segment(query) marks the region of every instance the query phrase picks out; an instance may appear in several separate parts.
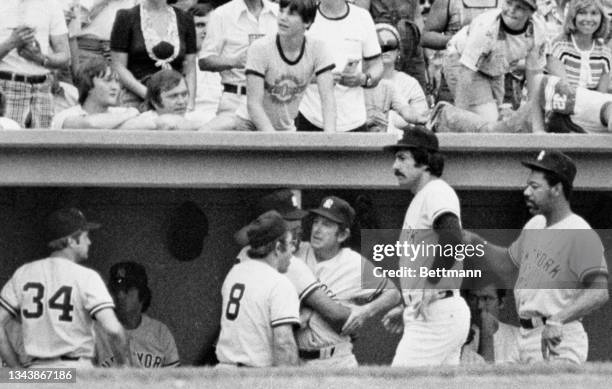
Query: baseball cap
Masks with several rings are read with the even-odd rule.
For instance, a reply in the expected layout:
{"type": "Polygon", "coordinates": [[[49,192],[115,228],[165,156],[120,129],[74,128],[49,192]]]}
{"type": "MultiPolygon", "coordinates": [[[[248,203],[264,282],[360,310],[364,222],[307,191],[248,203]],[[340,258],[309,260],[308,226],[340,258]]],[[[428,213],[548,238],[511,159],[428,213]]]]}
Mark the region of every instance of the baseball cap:
{"type": "Polygon", "coordinates": [[[436,135],[421,125],[417,125],[410,128],[405,129],[402,137],[396,144],[383,147],[383,150],[393,152],[404,149],[421,148],[434,152],[439,150],[439,143],[436,135]]]}
{"type": "Polygon", "coordinates": [[[537,4],[536,0],[519,0],[529,6],[533,11],[537,10],[537,4]]]}
{"type": "Polygon", "coordinates": [[[99,228],[101,225],[97,223],[91,223],[87,221],[83,213],[79,210],[75,208],[64,208],[53,212],[49,216],[46,221],[47,239],[50,242],[71,235],[76,232],[81,231],[88,231],[99,228]]]}
{"type": "Polygon", "coordinates": [[[277,211],[272,210],[261,215],[248,226],[247,232],[248,244],[252,247],[260,247],[278,239],[288,231],[288,227],[287,223],[277,211]]]}
{"type": "Polygon", "coordinates": [[[309,212],[329,219],[337,223],[343,224],[351,228],[355,218],[355,211],[347,201],[335,196],[330,196],[324,198],[318,208],[310,210],[309,212]]]}
{"type": "Polygon", "coordinates": [[[144,266],[138,263],[130,261],[120,262],[113,265],[110,270],[109,288],[112,290],[125,289],[132,287],[143,288],[148,286],[148,278],[144,266]]]}
{"type": "Polygon", "coordinates": [[[531,160],[522,161],[523,165],[529,168],[551,172],[556,174],[563,180],[567,182],[571,185],[576,175],[577,171],[575,164],[571,158],[561,152],[554,150],[542,150],[535,159],[531,160]]]}
{"type": "Polygon", "coordinates": [[[271,210],[277,211],[286,221],[300,220],[307,215],[307,212],[299,208],[297,199],[294,193],[288,189],[281,189],[263,197],[258,201],[255,207],[256,214],[260,215],[271,210]]]}

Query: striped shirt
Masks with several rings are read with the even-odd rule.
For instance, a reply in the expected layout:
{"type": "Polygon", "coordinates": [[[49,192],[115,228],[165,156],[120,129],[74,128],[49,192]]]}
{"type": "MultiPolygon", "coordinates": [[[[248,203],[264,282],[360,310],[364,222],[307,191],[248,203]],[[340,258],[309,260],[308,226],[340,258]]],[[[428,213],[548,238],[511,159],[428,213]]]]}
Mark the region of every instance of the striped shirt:
{"type": "Polygon", "coordinates": [[[570,36],[566,35],[561,35],[552,42],[551,53],[553,57],[558,59],[563,63],[567,77],[567,81],[573,86],[578,86],[590,89],[596,89],[602,76],[609,73],[612,60],[612,51],[599,40],[595,41],[590,51],[582,51],[577,48],[570,36]]]}

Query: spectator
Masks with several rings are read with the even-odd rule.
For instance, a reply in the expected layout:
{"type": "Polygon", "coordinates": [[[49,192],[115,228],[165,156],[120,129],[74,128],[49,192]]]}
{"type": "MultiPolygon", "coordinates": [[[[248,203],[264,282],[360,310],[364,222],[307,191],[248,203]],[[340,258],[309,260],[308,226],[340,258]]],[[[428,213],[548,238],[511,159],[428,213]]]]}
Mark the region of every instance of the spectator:
{"type": "Polygon", "coordinates": [[[148,109],[147,111],[123,123],[120,128],[125,129],[160,130],[173,130],[190,131],[197,130],[201,127],[201,123],[187,119],[185,116],[187,109],[188,99],[189,95],[184,77],[176,71],[171,69],[163,69],[151,76],[147,85],[148,87],[145,102],[148,109]]]}
{"type": "Polygon", "coordinates": [[[211,16],[207,31],[207,35],[200,53],[199,66],[202,71],[220,72],[223,85],[223,93],[218,107],[217,114],[234,114],[241,103],[246,103],[246,82],[245,69],[247,48],[256,40],[267,34],[273,34],[277,32],[277,26],[278,6],[267,0],[234,0],[214,10],[211,16]]]}
{"type": "MultiPolygon", "coordinates": [[[[336,128],[337,132],[362,131],[367,131],[366,122],[366,112],[363,88],[376,87],[382,75],[383,68],[377,36],[371,16],[363,9],[342,0],[322,0],[319,4],[316,18],[308,33],[308,38],[315,38],[326,42],[334,55],[334,60],[336,67],[334,78],[336,82],[335,91],[335,96],[337,108],[337,119],[336,128]]],[[[297,131],[323,131],[322,104],[315,85],[310,85],[307,89],[301,104],[296,121],[297,131]]]]}
{"type": "Polygon", "coordinates": [[[147,93],[146,81],[160,69],[174,69],[185,76],[187,88],[189,92],[188,105],[189,110],[194,109],[196,88],[196,41],[193,17],[181,10],[172,7],[167,4],[167,0],[143,0],[141,4],[129,9],[118,10],[111,34],[111,55],[113,64],[124,88],[120,102],[122,106],[139,106],[147,93]]]}
{"type": "Polygon", "coordinates": [[[384,23],[378,23],[376,27],[379,42],[382,50],[383,72],[383,78],[376,88],[365,89],[365,99],[368,118],[367,122],[369,131],[376,132],[399,131],[398,127],[404,127],[409,123],[425,123],[426,119],[425,113],[428,109],[425,96],[418,81],[405,73],[397,70],[395,66],[401,53],[401,47],[398,30],[391,25],[384,23]]]}
{"type": "Polygon", "coordinates": [[[612,52],[608,46],[604,44],[603,39],[608,35],[609,20],[600,0],[571,0],[569,4],[562,35],[558,37],[552,42],[551,53],[548,57],[547,67],[550,74],[558,76],[567,81],[570,85],[595,90],[607,93],[610,80],[610,68],[612,61],[612,52]]]}
{"type": "Polygon", "coordinates": [[[51,89],[52,79],[50,70],[66,66],[70,59],[67,30],[61,5],[55,0],[32,0],[27,2],[9,1],[0,2],[0,67],[0,88],[6,97],[6,117],[13,119],[22,127],[47,128],[50,124],[53,113],[51,89]]]}
{"type": "Polygon", "coordinates": [[[500,312],[505,306],[506,289],[497,289],[493,282],[478,289],[466,291],[465,296],[471,315],[471,326],[469,338],[462,350],[461,363],[483,360],[489,362],[502,363],[519,362],[518,344],[519,328],[499,320],[500,312]]]}
{"type": "MultiPolygon", "coordinates": [[[[113,265],[110,270],[109,290],[115,303],[117,317],[126,331],[133,367],[150,368],[176,367],[181,364],[173,335],[165,324],[148,316],[146,312],[151,302],[151,293],[145,268],[141,264],[133,262],[121,262],[113,265]]],[[[116,367],[115,356],[107,335],[100,328],[96,328],[95,360],[97,365],[104,367],[116,367]]]]}
{"type": "Polygon", "coordinates": [[[54,117],[51,125],[51,129],[112,129],[117,128],[127,121],[139,115],[138,109],[133,108],[117,107],[120,90],[117,74],[113,71],[109,63],[103,57],[99,56],[90,59],[82,66],[77,78],[77,84],[79,92],[78,104],[59,113],[54,117]]]}
{"type": "Polygon", "coordinates": [[[21,128],[18,123],[13,120],[9,118],[4,117],[6,105],[6,99],[3,93],[1,91],[0,94],[0,129],[5,130],[16,130],[21,128]]]}
{"type": "Polygon", "coordinates": [[[457,72],[455,76],[448,76],[448,80],[456,77],[455,103],[457,107],[471,111],[479,115],[486,121],[496,121],[499,116],[498,105],[502,103],[505,90],[504,75],[517,69],[521,61],[525,61],[528,90],[533,91],[533,75],[542,71],[546,63],[545,52],[546,39],[543,23],[538,19],[532,17],[536,7],[535,0],[505,0],[502,9],[488,11],[475,18],[470,25],[463,28],[450,40],[447,52],[448,57],[459,58],[459,65],[455,66],[448,61],[444,62],[444,71],[447,75],[453,71],[457,72]]]}
{"type": "MultiPolygon", "coordinates": [[[[188,117],[193,120],[198,120],[204,123],[209,121],[215,117],[221,96],[222,90],[221,79],[219,73],[215,72],[202,71],[197,69],[197,90],[194,111],[188,113],[188,117]]],[[[190,8],[189,12],[194,18],[196,33],[197,51],[200,52],[202,48],[202,44],[206,36],[207,28],[213,8],[212,3],[206,2],[197,4],[190,8]]]]}
{"type": "Polygon", "coordinates": [[[536,0],[537,7],[536,14],[544,20],[546,32],[547,42],[551,42],[556,38],[563,33],[563,26],[567,9],[567,6],[570,0],[536,0]]]}

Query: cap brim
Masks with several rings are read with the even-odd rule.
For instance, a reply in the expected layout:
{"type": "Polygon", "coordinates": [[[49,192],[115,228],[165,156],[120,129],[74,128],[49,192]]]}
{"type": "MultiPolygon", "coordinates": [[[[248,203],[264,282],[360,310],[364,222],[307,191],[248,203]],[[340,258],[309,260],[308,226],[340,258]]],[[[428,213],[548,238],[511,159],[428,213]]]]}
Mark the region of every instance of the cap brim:
{"type": "Polygon", "coordinates": [[[536,161],[523,161],[520,163],[526,167],[532,169],[542,170],[555,173],[554,172],[551,168],[547,167],[536,161]]]}
{"type": "Polygon", "coordinates": [[[282,215],[283,219],[287,221],[295,221],[303,219],[308,213],[308,212],[298,208],[295,209],[282,215]]]}
{"type": "Polygon", "coordinates": [[[319,209],[315,209],[309,210],[310,213],[325,217],[326,218],[340,224],[344,222],[344,221],[338,218],[329,212],[327,210],[318,208],[319,209]]]}

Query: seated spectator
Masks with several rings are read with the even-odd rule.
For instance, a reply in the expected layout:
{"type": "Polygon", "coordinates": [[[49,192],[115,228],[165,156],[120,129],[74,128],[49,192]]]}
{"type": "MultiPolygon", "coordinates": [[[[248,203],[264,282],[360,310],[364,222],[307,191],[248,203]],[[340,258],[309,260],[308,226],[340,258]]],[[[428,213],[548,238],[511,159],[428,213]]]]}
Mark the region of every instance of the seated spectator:
{"type": "Polygon", "coordinates": [[[365,89],[365,95],[368,130],[374,132],[401,131],[397,128],[403,128],[409,123],[425,123],[426,119],[425,115],[428,109],[424,93],[417,80],[400,71],[396,70],[395,66],[401,51],[401,46],[398,31],[392,25],[382,23],[376,25],[377,35],[382,52],[383,68],[383,78],[375,88],[365,89]]]}
{"type": "Polygon", "coordinates": [[[496,289],[496,285],[492,283],[478,289],[465,291],[465,299],[470,309],[471,317],[471,327],[467,342],[462,348],[461,363],[472,363],[482,361],[498,363],[510,363],[519,362],[518,338],[519,334],[519,328],[499,320],[500,312],[505,306],[506,289],[496,289]]]}
{"type": "Polygon", "coordinates": [[[612,52],[608,46],[604,44],[603,40],[608,34],[609,20],[600,0],[572,0],[569,4],[567,14],[563,28],[563,34],[553,41],[551,47],[551,53],[548,57],[547,68],[550,74],[555,75],[567,81],[570,85],[595,90],[602,92],[607,92],[610,81],[610,69],[612,61],[612,52]]]}
{"type": "Polygon", "coordinates": [[[148,110],[122,124],[120,128],[125,129],[160,130],[172,130],[189,131],[198,130],[202,125],[201,123],[187,119],[185,116],[187,110],[189,95],[185,78],[175,70],[167,69],[158,72],[149,78],[147,85],[147,92],[145,102],[148,110]]]}
{"type": "Polygon", "coordinates": [[[0,90],[0,129],[5,130],[17,130],[21,128],[18,123],[13,120],[9,118],[4,117],[6,105],[6,99],[3,93],[0,90]]]}
{"type": "MultiPolygon", "coordinates": [[[[215,72],[204,71],[197,69],[197,88],[194,111],[188,112],[187,117],[193,120],[198,120],[203,123],[207,122],[214,118],[216,114],[222,93],[222,87],[220,74],[215,72]]],[[[200,52],[207,32],[207,26],[209,22],[213,8],[210,2],[196,4],[188,11],[194,18],[196,31],[197,51],[200,52]]]]}
{"type": "Polygon", "coordinates": [[[120,90],[120,85],[116,74],[108,63],[102,56],[92,58],[85,62],[77,76],[77,83],[79,94],[77,105],[62,111],[54,116],[51,126],[52,129],[112,129],[117,128],[127,121],[139,115],[139,111],[135,108],[117,107],[120,90]]]}
{"type": "MultiPolygon", "coordinates": [[[[152,318],[145,314],[151,302],[151,292],[148,285],[148,278],[144,266],[134,262],[121,262],[113,265],[110,270],[109,290],[115,303],[115,311],[119,320],[126,331],[133,367],[150,368],[176,367],[180,365],[180,360],[174,338],[167,326],[161,322],[152,318]]],[[[107,367],[117,367],[113,350],[104,332],[96,330],[95,357],[98,366],[107,367]]]]}
{"type": "Polygon", "coordinates": [[[146,82],[148,78],[161,69],[173,69],[184,75],[189,93],[188,98],[188,109],[192,110],[195,104],[196,82],[196,46],[195,29],[193,17],[182,10],[174,8],[167,4],[166,0],[142,0],[142,4],[129,9],[118,10],[111,34],[111,54],[112,62],[124,88],[119,105],[136,107],[141,104],[147,93],[146,82]]]}
{"type": "Polygon", "coordinates": [[[536,7],[535,0],[505,0],[502,9],[488,11],[474,18],[471,24],[463,28],[450,40],[447,51],[448,58],[459,58],[460,66],[452,66],[449,61],[445,61],[444,66],[445,75],[456,70],[457,75],[446,77],[452,92],[453,88],[449,80],[456,79],[457,83],[454,89],[456,107],[474,112],[487,121],[496,121],[499,116],[498,106],[502,103],[505,91],[504,77],[508,73],[519,70],[518,65],[524,61],[528,88],[530,92],[534,89],[529,87],[535,74],[542,71],[546,63],[545,52],[546,38],[543,23],[538,19],[532,17],[536,7]]]}

